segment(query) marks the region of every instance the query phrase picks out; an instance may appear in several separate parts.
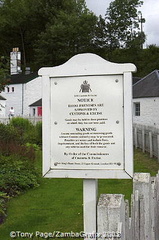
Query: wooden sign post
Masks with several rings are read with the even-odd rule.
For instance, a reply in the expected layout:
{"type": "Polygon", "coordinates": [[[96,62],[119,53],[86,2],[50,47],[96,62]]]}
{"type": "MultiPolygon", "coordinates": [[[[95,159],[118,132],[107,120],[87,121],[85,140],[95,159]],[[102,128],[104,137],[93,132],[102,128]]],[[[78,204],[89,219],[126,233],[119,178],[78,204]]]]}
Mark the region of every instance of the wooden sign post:
{"type": "Polygon", "coordinates": [[[132,74],[137,68],[132,64],[118,64],[109,62],[94,54],[86,54],[78,54],[64,64],[56,67],[48,68],[41,68],[38,73],[43,79],[43,176],[50,178],[80,178],[84,179],[84,218],[85,232],[96,232],[96,212],[95,212],[97,193],[97,179],[128,179],[133,177],[133,153],[132,130],[132,74]]]}

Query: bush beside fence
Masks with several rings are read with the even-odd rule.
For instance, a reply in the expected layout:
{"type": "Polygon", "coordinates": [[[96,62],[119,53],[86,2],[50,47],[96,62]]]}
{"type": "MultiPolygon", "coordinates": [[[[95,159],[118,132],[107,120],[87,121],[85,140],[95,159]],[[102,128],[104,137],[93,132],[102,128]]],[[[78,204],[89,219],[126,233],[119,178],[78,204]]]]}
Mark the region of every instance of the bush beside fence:
{"type": "MultiPolygon", "coordinates": [[[[32,124],[36,124],[37,122],[42,121],[42,117],[33,117],[23,116],[25,117],[19,116],[15,116],[15,118],[20,117],[21,118],[28,119],[32,124]]],[[[12,118],[5,117],[1,117],[0,119],[0,123],[7,124],[9,123],[12,118]]]]}

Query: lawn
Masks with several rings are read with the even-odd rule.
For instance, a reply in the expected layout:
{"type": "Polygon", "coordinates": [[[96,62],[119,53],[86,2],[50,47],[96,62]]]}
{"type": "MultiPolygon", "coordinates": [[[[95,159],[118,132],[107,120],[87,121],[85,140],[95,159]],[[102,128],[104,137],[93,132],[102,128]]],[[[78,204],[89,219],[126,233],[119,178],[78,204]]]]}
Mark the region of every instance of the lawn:
{"type": "MultiPolygon", "coordinates": [[[[68,232],[72,231],[75,232],[79,232],[83,230],[83,205],[82,207],[83,192],[82,194],[83,183],[81,179],[48,179],[40,178],[40,187],[30,190],[23,194],[17,197],[10,200],[8,206],[7,218],[5,222],[0,226],[0,239],[4,240],[8,240],[13,239],[9,236],[11,231],[17,231],[17,234],[28,233],[35,233],[36,231],[43,232],[51,232],[55,231],[68,232]]],[[[126,199],[130,199],[132,191],[132,180],[99,180],[99,194],[104,193],[119,193],[124,194],[126,199]]],[[[153,176],[157,173],[159,166],[156,159],[150,159],[147,154],[143,154],[140,150],[136,150],[134,158],[135,158],[135,172],[150,172],[153,176]]],[[[41,157],[39,157],[37,168],[41,169],[41,157]]],[[[21,237],[17,237],[16,239],[21,239],[21,237]]],[[[36,236],[32,239],[38,239],[36,236]]]]}

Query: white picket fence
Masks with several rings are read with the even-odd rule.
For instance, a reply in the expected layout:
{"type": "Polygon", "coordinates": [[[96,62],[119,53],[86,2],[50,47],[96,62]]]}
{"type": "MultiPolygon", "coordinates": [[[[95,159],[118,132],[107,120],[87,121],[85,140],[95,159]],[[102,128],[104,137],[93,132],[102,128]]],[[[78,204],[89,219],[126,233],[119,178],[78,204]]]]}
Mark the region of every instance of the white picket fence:
{"type": "Polygon", "coordinates": [[[97,208],[97,228],[98,233],[103,233],[99,239],[104,239],[106,236],[105,240],[159,240],[159,173],[154,177],[150,177],[150,173],[135,173],[133,180],[133,193],[131,199],[131,204],[129,208],[129,203],[126,199],[124,202],[124,196],[121,194],[103,194],[100,196],[97,208]],[[128,215],[131,214],[131,216],[128,215]]]}
{"type": "MultiPolygon", "coordinates": [[[[33,123],[34,124],[35,124],[40,121],[42,121],[42,117],[33,117],[23,116],[23,118],[27,119],[33,123]]],[[[1,117],[0,119],[0,123],[7,124],[10,122],[10,118],[6,117],[1,117]]],[[[18,116],[16,117],[20,117],[22,116],[18,116]]]]}
{"type": "Polygon", "coordinates": [[[138,148],[142,149],[143,152],[149,152],[151,157],[155,156],[158,160],[159,162],[159,130],[158,128],[141,125],[134,124],[133,129],[133,134],[134,144],[135,148],[138,148]]]}

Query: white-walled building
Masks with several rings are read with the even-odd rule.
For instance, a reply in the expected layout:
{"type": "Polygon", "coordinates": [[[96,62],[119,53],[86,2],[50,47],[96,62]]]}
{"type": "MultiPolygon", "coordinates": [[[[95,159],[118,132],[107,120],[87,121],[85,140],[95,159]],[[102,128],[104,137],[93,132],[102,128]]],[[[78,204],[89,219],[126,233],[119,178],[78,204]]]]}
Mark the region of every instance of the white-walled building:
{"type": "Polygon", "coordinates": [[[5,106],[5,117],[8,117],[10,108],[13,107],[15,112],[15,116],[29,116],[30,114],[30,109],[29,105],[30,105],[42,98],[42,90],[41,79],[38,75],[37,73],[30,73],[27,67],[27,71],[24,73],[21,72],[21,53],[19,52],[19,48],[13,48],[13,50],[10,54],[10,73],[11,75],[10,80],[8,85],[6,85],[4,91],[1,92],[1,96],[6,99],[5,106]]]}
{"type": "Polygon", "coordinates": [[[26,75],[24,74],[15,74],[11,76],[11,79],[10,84],[8,84],[5,88],[3,92],[1,92],[1,96],[5,98],[6,100],[6,117],[8,116],[10,107],[13,107],[15,111],[15,116],[29,116],[30,114],[30,109],[29,105],[33,104],[33,103],[41,98],[42,98],[42,93],[41,78],[37,76],[39,75],[36,73],[31,73],[26,75]]]}
{"type": "Polygon", "coordinates": [[[134,110],[133,117],[133,121],[134,123],[149,126],[159,127],[159,70],[155,70],[139,81],[133,85],[133,106],[134,110]]]}
{"type": "Polygon", "coordinates": [[[32,104],[30,106],[29,104],[30,110],[30,116],[33,117],[41,117],[42,115],[42,98],[32,104]]]}
{"type": "MultiPolygon", "coordinates": [[[[11,76],[10,83],[5,87],[4,91],[0,93],[1,96],[0,101],[0,117],[8,117],[9,111],[12,106],[15,112],[15,116],[42,116],[42,86],[41,77],[38,76],[38,73],[21,73],[20,60],[21,55],[18,48],[14,48],[11,54],[11,76]]],[[[139,124],[151,126],[159,127],[159,70],[156,70],[149,74],[145,77],[139,80],[138,78],[133,78],[133,122],[139,124]]]]}
{"type": "Polygon", "coordinates": [[[37,77],[39,76],[36,77],[30,81],[25,84],[24,89],[24,96],[23,111],[23,115],[30,115],[31,111],[30,113],[30,105],[42,98],[42,86],[41,77],[37,77]]]}

